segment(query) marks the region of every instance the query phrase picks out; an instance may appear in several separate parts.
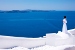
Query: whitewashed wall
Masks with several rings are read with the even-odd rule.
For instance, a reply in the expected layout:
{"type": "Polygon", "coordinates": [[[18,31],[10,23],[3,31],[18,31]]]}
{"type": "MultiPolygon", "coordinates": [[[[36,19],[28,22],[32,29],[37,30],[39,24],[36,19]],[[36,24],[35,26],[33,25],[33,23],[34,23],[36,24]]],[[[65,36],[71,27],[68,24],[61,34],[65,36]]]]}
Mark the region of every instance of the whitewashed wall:
{"type": "Polygon", "coordinates": [[[71,38],[63,39],[56,39],[55,44],[55,46],[66,45],[74,45],[75,43],[74,39],[75,39],[74,37],[69,37],[71,38]]]}
{"type": "Polygon", "coordinates": [[[50,34],[52,33],[47,33],[46,36],[46,45],[49,45],[54,46],[55,44],[54,45],[55,41],[55,35],[57,34],[54,33],[50,34]]]}
{"type": "Polygon", "coordinates": [[[46,34],[46,44],[51,46],[55,46],[66,45],[75,45],[75,36],[71,36],[68,38],[64,39],[60,37],[55,34],[46,34]]]}
{"type": "Polygon", "coordinates": [[[0,48],[7,48],[17,46],[25,47],[28,48],[35,47],[43,45],[45,45],[46,39],[47,38],[20,38],[16,37],[18,38],[14,37],[10,37],[0,36],[0,48]]]}
{"type": "MultiPolygon", "coordinates": [[[[75,36],[71,36],[70,38],[66,39],[61,39],[58,35],[57,37],[56,33],[47,33],[45,37],[44,35],[43,38],[26,38],[16,37],[4,36],[0,36],[0,48],[7,48],[17,46],[25,47],[28,48],[35,47],[43,45],[48,45],[53,46],[66,45],[75,45],[75,36]]],[[[69,33],[73,35],[74,33],[75,35],[75,29],[71,29],[73,30],[68,30],[69,33]]]]}
{"type": "Polygon", "coordinates": [[[68,33],[70,33],[70,34],[75,36],[75,29],[70,29],[69,31],[68,29],[68,33]]]}

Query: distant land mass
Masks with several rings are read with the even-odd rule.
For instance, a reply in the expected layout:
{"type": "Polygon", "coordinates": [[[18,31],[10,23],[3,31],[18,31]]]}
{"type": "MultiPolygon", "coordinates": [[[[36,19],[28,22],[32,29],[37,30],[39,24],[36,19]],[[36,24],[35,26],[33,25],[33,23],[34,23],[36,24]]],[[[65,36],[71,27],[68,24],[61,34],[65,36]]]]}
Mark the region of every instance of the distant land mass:
{"type": "Polygon", "coordinates": [[[26,10],[16,10],[6,11],[0,10],[0,13],[20,13],[31,12],[45,12],[54,11],[56,10],[32,10],[28,9],[26,10]]]}

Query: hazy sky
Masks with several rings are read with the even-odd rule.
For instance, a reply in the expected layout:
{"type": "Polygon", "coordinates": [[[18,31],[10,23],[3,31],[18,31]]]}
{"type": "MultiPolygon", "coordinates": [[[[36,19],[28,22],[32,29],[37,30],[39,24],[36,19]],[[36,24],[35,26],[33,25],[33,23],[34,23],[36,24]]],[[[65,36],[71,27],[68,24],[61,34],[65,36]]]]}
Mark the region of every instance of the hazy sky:
{"type": "Polygon", "coordinates": [[[36,9],[39,10],[37,9],[42,10],[75,10],[75,0],[0,0],[0,10],[19,10],[32,9],[36,9]]]}

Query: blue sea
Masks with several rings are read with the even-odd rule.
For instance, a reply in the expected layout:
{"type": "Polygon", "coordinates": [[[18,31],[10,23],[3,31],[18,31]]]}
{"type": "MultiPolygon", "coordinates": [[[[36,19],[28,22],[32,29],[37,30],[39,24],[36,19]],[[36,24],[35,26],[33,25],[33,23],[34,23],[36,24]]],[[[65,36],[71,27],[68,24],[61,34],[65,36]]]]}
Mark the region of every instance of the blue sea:
{"type": "Polygon", "coordinates": [[[19,37],[38,37],[45,36],[46,33],[57,33],[57,32],[62,30],[62,24],[63,26],[62,19],[63,21],[63,16],[67,16],[67,21],[68,21],[67,25],[68,29],[72,29],[75,28],[75,11],[52,11],[48,12],[33,12],[19,13],[0,13],[0,35],[14,36],[19,37]]]}

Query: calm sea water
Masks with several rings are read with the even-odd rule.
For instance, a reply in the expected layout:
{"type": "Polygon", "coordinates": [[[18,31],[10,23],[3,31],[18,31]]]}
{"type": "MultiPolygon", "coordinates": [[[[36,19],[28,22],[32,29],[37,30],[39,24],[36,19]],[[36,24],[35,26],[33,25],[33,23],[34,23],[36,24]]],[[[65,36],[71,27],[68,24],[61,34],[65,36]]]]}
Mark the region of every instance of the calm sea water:
{"type": "Polygon", "coordinates": [[[39,37],[43,36],[47,33],[54,33],[62,30],[62,20],[64,15],[68,16],[67,17],[68,23],[67,22],[68,29],[72,29],[75,28],[75,11],[53,11],[49,12],[34,12],[20,13],[0,13],[0,35],[14,36],[21,37],[39,37]]]}

